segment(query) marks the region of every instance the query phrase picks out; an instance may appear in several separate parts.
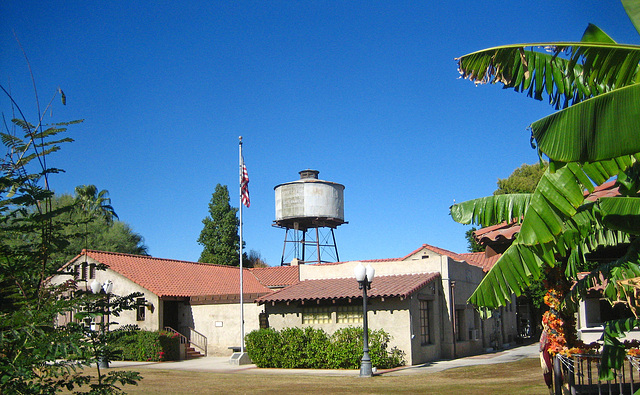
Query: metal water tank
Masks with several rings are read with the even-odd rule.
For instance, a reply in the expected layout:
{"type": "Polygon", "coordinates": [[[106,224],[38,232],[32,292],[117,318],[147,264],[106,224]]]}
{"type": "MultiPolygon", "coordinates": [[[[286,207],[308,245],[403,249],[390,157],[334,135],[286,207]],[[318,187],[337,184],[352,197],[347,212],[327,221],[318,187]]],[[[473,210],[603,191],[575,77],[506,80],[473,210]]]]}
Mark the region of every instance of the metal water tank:
{"type": "Polygon", "coordinates": [[[344,185],[337,183],[318,179],[319,170],[304,170],[299,172],[301,178],[295,181],[281,184],[274,187],[275,191],[276,217],[275,224],[281,227],[301,230],[314,227],[329,227],[334,228],[344,223],[344,185]]]}

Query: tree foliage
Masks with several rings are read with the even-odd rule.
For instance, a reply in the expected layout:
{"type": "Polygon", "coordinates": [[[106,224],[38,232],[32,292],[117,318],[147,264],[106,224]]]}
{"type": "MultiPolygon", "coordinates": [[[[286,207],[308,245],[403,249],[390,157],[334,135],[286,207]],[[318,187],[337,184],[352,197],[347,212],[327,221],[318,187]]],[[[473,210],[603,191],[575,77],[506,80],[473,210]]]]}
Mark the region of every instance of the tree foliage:
{"type": "MultiPolygon", "coordinates": [[[[62,231],[65,235],[69,244],[60,253],[52,257],[62,263],[69,261],[83,249],[89,249],[140,255],[147,255],[147,247],[144,243],[144,238],[139,234],[133,231],[128,224],[119,220],[109,200],[104,200],[99,204],[100,208],[96,209],[86,205],[86,197],[77,192],[88,187],[98,191],[94,185],[76,187],[76,197],[66,194],[53,196],[53,207],[69,205],[74,205],[74,209],[63,217],[56,220],[62,221],[62,231]]],[[[105,189],[99,192],[103,199],[109,194],[105,189]]]]}
{"type": "Polygon", "coordinates": [[[543,174],[548,165],[547,162],[533,165],[525,164],[514,170],[507,179],[498,179],[497,183],[498,187],[493,193],[495,195],[521,193],[533,193],[543,174]]]}
{"type": "Polygon", "coordinates": [[[217,183],[209,205],[209,215],[202,220],[204,227],[198,239],[198,243],[204,247],[198,262],[226,265],[239,265],[239,237],[238,233],[239,221],[237,214],[238,209],[231,207],[230,202],[228,187],[217,183]]]}
{"type": "MultiPolygon", "coordinates": [[[[528,198],[516,195],[506,195],[510,201],[500,200],[500,210],[494,210],[497,202],[484,198],[454,206],[450,212],[456,221],[486,226],[503,221],[522,221],[521,230],[512,246],[505,252],[472,295],[470,302],[478,306],[493,308],[508,303],[511,293],[520,294],[531,282],[539,279],[544,264],[562,271],[566,280],[576,280],[577,264],[584,259],[584,255],[600,247],[627,243],[639,233],[640,199],[637,194],[639,185],[640,141],[637,137],[640,123],[640,46],[619,44],[594,25],[588,25],[580,42],[539,43],[510,45],[486,49],[458,58],[458,65],[462,76],[477,83],[499,83],[538,100],[546,99],[559,111],[531,124],[532,144],[550,163],[535,190],[528,198]],[[612,178],[617,178],[623,197],[602,197],[593,202],[585,200],[584,190],[590,191],[612,178]]],[[[625,298],[632,290],[619,282],[630,276],[638,276],[639,268],[632,243],[630,251],[617,262],[596,268],[586,279],[577,282],[606,280],[616,290],[606,295],[611,302],[626,301],[634,309],[635,298],[625,298]]],[[[623,5],[635,27],[640,29],[640,2],[636,0],[622,0],[623,5]]],[[[566,302],[578,300],[587,287],[579,285],[566,302]]],[[[604,368],[601,378],[610,377],[610,372],[604,368]]]]}
{"type": "MultiPolygon", "coordinates": [[[[50,156],[61,149],[61,145],[73,140],[63,136],[67,127],[80,121],[43,125],[42,120],[51,107],[47,106],[35,125],[28,122],[10,94],[1,86],[2,90],[14,104],[13,112],[20,117],[13,119],[11,125],[5,123],[0,137],[8,152],[0,161],[0,393],[53,394],[64,389],[71,390],[87,385],[93,393],[112,393],[121,391],[119,385],[134,384],[140,377],[134,372],[98,373],[97,380],[75,369],[94,363],[109,351],[103,338],[98,336],[81,323],[74,323],[64,328],[55,325],[58,316],[67,312],[83,310],[95,303],[97,296],[79,293],[73,278],[57,286],[49,281],[61,267],[52,256],[59,253],[69,245],[62,228],[69,222],[64,218],[75,209],[75,203],[54,206],[50,177],[61,171],[46,164],[50,156]]],[[[123,301],[117,299],[117,304],[109,305],[116,314],[121,309],[134,308],[123,301]]]]}

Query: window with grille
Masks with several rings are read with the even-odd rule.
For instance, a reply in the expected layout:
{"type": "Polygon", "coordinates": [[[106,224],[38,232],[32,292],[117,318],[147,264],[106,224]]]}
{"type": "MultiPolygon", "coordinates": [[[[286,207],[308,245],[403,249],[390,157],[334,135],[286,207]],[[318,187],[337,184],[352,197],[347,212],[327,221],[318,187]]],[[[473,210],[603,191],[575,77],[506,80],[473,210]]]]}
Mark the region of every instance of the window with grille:
{"type": "Polygon", "coordinates": [[[302,324],[323,324],[331,322],[331,309],[327,307],[308,307],[303,309],[302,318],[302,324]]]}
{"type": "Polygon", "coordinates": [[[430,322],[429,317],[431,306],[429,305],[433,302],[426,300],[420,300],[420,328],[421,344],[423,345],[431,343],[431,339],[430,334],[431,334],[430,327],[430,322]]]}
{"type": "Polygon", "coordinates": [[[139,321],[145,321],[146,307],[145,299],[143,298],[138,298],[137,301],[137,309],[136,320],[139,321]]]}
{"type": "Polygon", "coordinates": [[[353,305],[348,306],[338,306],[337,313],[337,323],[363,323],[363,312],[361,306],[353,305]]]}
{"type": "Polygon", "coordinates": [[[87,280],[87,272],[88,266],[86,262],[82,264],[81,269],[81,279],[83,280],[87,280]]]}

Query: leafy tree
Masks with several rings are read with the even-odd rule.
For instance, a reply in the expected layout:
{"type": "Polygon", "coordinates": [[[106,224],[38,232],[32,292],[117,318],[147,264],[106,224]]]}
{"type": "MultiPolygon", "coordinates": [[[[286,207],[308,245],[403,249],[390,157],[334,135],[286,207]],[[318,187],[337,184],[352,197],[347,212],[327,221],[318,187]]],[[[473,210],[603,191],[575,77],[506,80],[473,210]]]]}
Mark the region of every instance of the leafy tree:
{"type": "Polygon", "coordinates": [[[533,193],[537,185],[548,165],[547,163],[533,165],[525,164],[513,171],[509,177],[505,179],[498,179],[497,183],[498,187],[493,194],[495,195],[519,193],[533,193]]]}
{"type": "Polygon", "coordinates": [[[225,265],[239,265],[239,237],[238,233],[239,221],[236,214],[239,209],[231,207],[230,202],[229,194],[227,186],[217,184],[209,205],[209,216],[203,219],[204,227],[198,239],[198,243],[205,246],[198,261],[209,263],[225,265]]]}
{"type": "Polygon", "coordinates": [[[89,203],[84,192],[88,188],[98,191],[94,185],[76,187],[76,197],[67,194],[53,196],[53,206],[75,205],[73,209],[64,218],[63,231],[69,244],[58,254],[53,257],[61,263],[65,263],[74,257],[83,249],[91,249],[142,255],[147,255],[147,248],[141,235],[133,231],[129,225],[114,218],[118,218],[112,206],[106,190],[91,194],[99,198],[99,202],[89,203]]]}
{"type": "Polygon", "coordinates": [[[485,251],[486,247],[478,243],[475,238],[473,234],[477,229],[476,227],[471,228],[465,232],[465,239],[467,240],[468,248],[468,252],[481,252],[485,251]]]}
{"type": "MultiPolygon", "coordinates": [[[[618,44],[598,27],[589,24],[580,42],[537,43],[524,45],[509,45],[482,50],[459,58],[458,63],[462,76],[477,83],[499,83],[540,101],[545,97],[559,111],[531,124],[532,139],[539,153],[549,157],[549,166],[532,194],[497,195],[452,206],[451,213],[455,221],[486,226],[504,221],[522,220],[521,230],[513,244],[501,257],[470,298],[470,303],[491,309],[506,304],[512,292],[518,295],[534,280],[539,279],[545,263],[559,283],[553,285],[558,297],[565,297],[566,308],[575,308],[575,304],[601,276],[607,280],[604,296],[613,302],[626,300],[635,309],[635,301],[631,287],[618,283],[628,278],[640,276],[639,239],[632,241],[627,254],[615,262],[600,266],[592,272],[569,293],[569,284],[576,279],[577,265],[587,253],[600,247],[631,242],[640,231],[640,221],[634,220],[640,213],[640,140],[638,136],[640,92],[640,46],[618,44]],[[584,190],[593,191],[595,185],[600,185],[613,177],[617,178],[622,197],[604,197],[592,202],[584,200],[584,190]]],[[[623,0],[622,4],[635,27],[640,33],[640,0],[623,0]]],[[[609,378],[613,375],[605,366],[610,362],[614,367],[619,360],[605,357],[601,378],[609,378]]],[[[565,310],[564,317],[570,325],[570,315],[565,310]]]]}
{"type": "MultiPolygon", "coordinates": [[[[246,258],[246,267],[258,268],[262,268],[267,267],[269,266],[258,251],[251,249],[247,257],[246,258]]],[[[244,257],[243,260],[244,262],[244,257]]]]}
{"type": "MultiPolygon", "coordinates": [[[[0,393],[53,394],[64,389],[71,390],[88,383],[95,393],[110,393],[119,391],[117,384],[132,384],[141,378],[136,372],[98,373],[97,386],[91,376],[78,372],[75,368],[89,365],[101,357],[104,342],[88,340],[85,332],[87,328],[79,324],[60,329],[55,324],[58,315],[83,308],[95,297],[78,292],[73,278],[60,285],[52,285],[49,278],[58,273],[59,266],[51,257],[69,244],[63,234],[64,217],[74,209],[74,205],[52,206],[53,193],[50,189],[50,176],[60,171],[47,165],[48,156],[61,148],[61,144],[73,141],[67,137],[61,137],[67,126],[81,121],[44,125],[42,121],[50,105],[42,113],[36,125],[28,123],[12,97],[1,85],[0,88],[14,104],[13,110],[22,118],[12,120],[12,127],[5,123],[1,139],[8,152],[0,161],[0,393]],[[82,352],[91,345],[100,346],[93,355],[82,352]],[[23,137],[18,136],[18,131],[23,131],[23,137]]],[[[127,309],[136,307],[122,302],[118,308],[127,309]]],[[[59,93],[64,99],[61,89],[59,93]]]]}

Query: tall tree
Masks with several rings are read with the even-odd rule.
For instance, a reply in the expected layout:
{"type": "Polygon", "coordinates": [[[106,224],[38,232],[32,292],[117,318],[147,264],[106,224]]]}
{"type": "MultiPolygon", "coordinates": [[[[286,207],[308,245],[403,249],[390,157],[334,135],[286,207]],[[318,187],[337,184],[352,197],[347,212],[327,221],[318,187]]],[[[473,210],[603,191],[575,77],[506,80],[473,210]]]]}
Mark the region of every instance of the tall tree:
{"type": "Polygon", "coordinates": [[[198,262],[226,265],[239,265],[239,220],[237,216],[238,209],[231,207],[229,193],[227,187],[217,183],[209,205],[209,215],[202,220],[204,227],[197,241],[204,247],[198,262]]]}
{"type": "MultiPolygon", "coordinates": [[[[452,207],[451,213],[455,221],[485,226],[506,220],[522,220],[521,230],[515,241],[487,275],[470,299],[474,305],[492,308],[505,304],[512,293],[520,294],[531,281],[539,278],[543,264],[547,264],[555,273],[562,289],[556,296],[562,297],[571,281],[576,279],[576,266],[586,253],[604,245],[629,242],[632,236],[640,234],[640,222],[632,219],[640,215],[640,199],[637,193],[640,188],[640,140],[638,136],[640,92],[640,46],[618,44],[600,29],[590,23],[580,42],[537,43],[496,47],[466,55],[458,59],[458,65],[463,77],[478,83],[498,83],[539,100],[545,97],[559,111],[531,124],[532,138],[539,153],[549,157],[550,165],[532,194],[500,195],[462,203],[452,207]],[[605,197],[593,202],[585,201],[584,190],[593,191],[595,185],[601,185],[612,177],[617,177],[622,197],[605,197]]],[[[611,301],[628,300],[633,309],[635,302],[631,288],[617,282],[640,275],[639,238],[630,245],[628,253],[616,262],[601,266],[579,283],[564,301],[571,307],[600,276],[607,279],[604,295],[611,301]]],[[[623,0],[622,4],[635,27],[640,33],[640,0],[623,0]]],[[[603,369],[602,378],[611,377],[607,369],[603,369]]],[[[604,362],[618,363],[605,356],[604,362]]]]}

